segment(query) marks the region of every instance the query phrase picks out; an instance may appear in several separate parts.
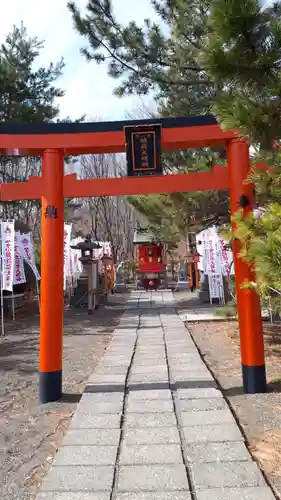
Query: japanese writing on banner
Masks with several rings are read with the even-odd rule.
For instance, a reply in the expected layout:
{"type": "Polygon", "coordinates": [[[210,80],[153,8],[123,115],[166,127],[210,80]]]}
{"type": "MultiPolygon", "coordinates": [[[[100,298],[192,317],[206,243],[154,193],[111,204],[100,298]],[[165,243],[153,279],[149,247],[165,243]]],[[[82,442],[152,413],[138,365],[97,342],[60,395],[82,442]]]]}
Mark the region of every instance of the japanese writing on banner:
{"type": "MultiPolygon", "coordinates": [[[[71,268],[74,276],[77,277],[82,273],[83,268],[82,264],[80,260],[81,255],[81,251],[77,249],[74,249],[70,248],[70,250],[71,268]]],[[[70,244],[71,246],[75,246],[84,240],[80,237],[76,237],[78,238],[73,239],[70,244]]]]}
{"type": "Polygon", "coordinates": [[[15,253],[14,249],[15,243],[15,236],[14,221],[1,221],[2,254],[2,290],[13,291],[13,283],[15,260],[15,253]]]}
{"type": "Polygon", "coordinates": [[[64,224],[64,288],[65,290],[66,286],[67,279],[71,277],[73,273],[72,272],[72,262],[70,250],[71,237],[72,225],[70,224],[64,224]]]}
{"type": "Polygon", "coordinates": [[[225,243],[221,238],[220,240],[221,252],[223,267],[223,273],[224,275],[229,277],[230,275],[230,265],[228,255],[228,251],[226,247],[225,243]]]}
{"type": "Polygon", "coordinates": [[[20,252],[20,238],[21,236],[19,232],[15,232],[15,258],[14,275],[13,284],[16,285],[26,283],[26,279],[24,267],[23,258],[20,252]]]}
{"type": "Polygon", "coordinates": [[[71,264],[74,277],[75,276],[77,276],[81,274],[82,272],[82,264],[80,260],[79,260],[81,256],[81,252],[78,250],[71,249],[71,264]]]}
{"type": "Polygon", "coordinates": [[[33,243],[31,239],[31,236],[28,232],[27,234],[23,234],[19,236],[19,243],[18,241],[19,249],[20,253],[23,258],[28,264],[31,268],[32,269],[36,279],[38,282],[40,279],[40,275],[38,271],[36,266],[34,248],[33,243]]]}
{"type": "Polygon", "coordinates": [[[215,258],[214,245],[214,240],[210,238],[209,241],[209,273],[212,274],[216,274],[215,258]]]}

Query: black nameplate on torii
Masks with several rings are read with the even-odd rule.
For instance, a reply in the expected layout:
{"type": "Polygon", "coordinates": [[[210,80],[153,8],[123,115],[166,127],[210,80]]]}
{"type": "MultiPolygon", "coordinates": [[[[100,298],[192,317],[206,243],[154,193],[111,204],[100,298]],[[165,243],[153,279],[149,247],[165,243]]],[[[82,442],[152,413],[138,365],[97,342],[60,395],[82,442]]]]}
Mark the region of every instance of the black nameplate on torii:
{"type": "Polygon", "coordinates": [[[161,159],[161,133],[162,129],[161,125],[155,124],[157,125],[150,125],[130,126],[124,127],[125,133],[127,164],[127,176],[138,176],[161,175],[163,171],[161,159]]]}

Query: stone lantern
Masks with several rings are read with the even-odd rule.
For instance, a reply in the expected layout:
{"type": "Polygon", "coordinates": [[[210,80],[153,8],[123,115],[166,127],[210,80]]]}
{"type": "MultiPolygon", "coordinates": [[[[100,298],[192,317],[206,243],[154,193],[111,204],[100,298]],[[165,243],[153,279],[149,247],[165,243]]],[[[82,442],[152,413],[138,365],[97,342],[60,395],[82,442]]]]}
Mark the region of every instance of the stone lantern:
{"type": "Polygon", "coordinates": [[[98,271],[97,267],[98,263],[98,259],[94,258],[94,250],[102,247],[97,242],[93,242],[89,234],[84,241],[80,242],[76,245],[70,248],[81,251],[81,256],[79,259],[83,266],[82,273],[78,281],[78,285],[72,298],[72,305],[77,307],[78,305],[83,306],[87,296],[88,314],[92,314],[94,309],[96,308],[96,295],[98,288],[98,271]]]}

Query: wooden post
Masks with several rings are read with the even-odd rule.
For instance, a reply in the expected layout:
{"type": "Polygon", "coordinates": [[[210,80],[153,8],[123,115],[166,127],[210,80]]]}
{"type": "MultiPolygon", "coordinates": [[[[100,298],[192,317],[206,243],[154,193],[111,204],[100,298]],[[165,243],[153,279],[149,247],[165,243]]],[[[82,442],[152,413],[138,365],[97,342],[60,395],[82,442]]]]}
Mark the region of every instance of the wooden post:
{"type": "Polygon", "coordinates": [[[198,262],[195,262],[195,271],[196,275],[195,273],[196,279],[196,289],[199,289],[199,273],[198,266],[198,262]]]}
{"type": "Polygon", "coordinates": [[[64,161],[63,152],[59,150],[49,149],[44,151],[42,162],[42,185],[43,189],[42,200],[42,241],[41,264],[41,298],[40,331],[40,402],[45,403],[55,401],[61,398],[62,394],[62,352],[63,330],[63,273],[64,251],[64,202],[63,189],[64,161]]]}
{"type": "MultiPolygon", "coordinates": [[[[236,290],[240,336],[240,343],[244,392],[250,394],[266,392],[266,377],[262,321],[260,302],[259,297],[254,290],[245,289],[242,286],[245,280],[251,282],[255,280],[254,274],[250,266],[238,257],[239,249],[239,243],[236,239],[233,244],[233,253],[235,270],[236,290]]],[[[244,183],[249,173],[250,166],[248,144],[244,141],[238,138],[227,142],[228,171],[230,191],[230,203],[232,216],[241,206],[245,214],[253,209],[253,186],[244,183]]],[[[235,230],[235,224],[232,222],[233,230],[235,230]]]]}
{"type": "Polygon", "coordinates": [[[87,264],[88,280],[88,314],[91,315],[93,314],[93,264],[94,266],[93,262],[91,262],[87,264]]]}

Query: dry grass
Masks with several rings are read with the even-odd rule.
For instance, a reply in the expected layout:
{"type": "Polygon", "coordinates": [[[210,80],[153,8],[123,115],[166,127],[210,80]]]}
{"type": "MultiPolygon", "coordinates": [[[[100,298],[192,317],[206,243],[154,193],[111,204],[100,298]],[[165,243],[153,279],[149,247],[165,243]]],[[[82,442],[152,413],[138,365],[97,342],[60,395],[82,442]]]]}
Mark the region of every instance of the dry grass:
{"type": "MultiPolygon", "coordinates": [[[[281,323],[275,323],[271,324],[265,322],[263,326],[264,334],[265,355],[267,360],[275,361],[280,363],[280,370],[281,368],[281,323]]],[[[216,330],[219,330],[227,335],[234,345],[238,352],[240,348],[239,330],[237,321],[226,321],[221,323],[217,323],[215,326],[216,330]]],[[[204,328],[213,329],[214,325],[211,323],[206,325],[205,323],[204,328]]],[[[281,369],[279,374],[281,375],[281,369]]]]}
{"type": "Polygon", "coordinates": [[[264,436],[260,439],[256,438],[251,439],[249,445],[250,450],[262,469],[266,475],[272,475],[280,478],[281,472],[281,430],[270,430],[265,432],[264,436]]]}

